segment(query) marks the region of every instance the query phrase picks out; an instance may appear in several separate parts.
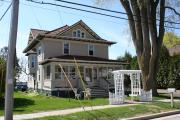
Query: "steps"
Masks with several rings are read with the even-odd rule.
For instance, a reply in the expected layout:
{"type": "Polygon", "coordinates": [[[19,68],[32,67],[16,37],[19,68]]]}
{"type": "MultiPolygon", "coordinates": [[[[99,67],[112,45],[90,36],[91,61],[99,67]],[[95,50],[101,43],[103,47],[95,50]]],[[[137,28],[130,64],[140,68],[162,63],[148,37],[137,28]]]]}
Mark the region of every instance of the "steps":
{"type": "Polygon", "coordinates": [[[91,92],[91,97],[95,98],[108,97],[109,95],[108,91],[105,90],[105,89],[98,87],[91,87],[90,90],[91,88],[90,94],[91,92]]]}

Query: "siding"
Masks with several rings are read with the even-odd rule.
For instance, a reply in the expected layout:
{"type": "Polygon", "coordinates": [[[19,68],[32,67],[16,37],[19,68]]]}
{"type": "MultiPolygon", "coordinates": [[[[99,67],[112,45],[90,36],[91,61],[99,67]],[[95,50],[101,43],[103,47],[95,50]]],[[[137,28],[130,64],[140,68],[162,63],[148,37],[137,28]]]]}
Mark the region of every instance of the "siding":
{"type": "Polygon", "coordinates": [[[44,40],[46,41],[43,41],[44,45],[44,59],[46,59],[50,57],[60,56],[63,55],[63,50],[62,46],[63,46],[61,41],[48,40],[44,40]]]}
{"type": "MultiPolygon", "coordinates": [[[[65,41],[52,40],[48,39],[50,40],[45,40],[43,41],[44,49],[44,58],[46,59],[50,57],[52,57],[64,55],[63,52],[63,42],[65,41]]],[[[89,56],[88,55],[88,43],[78,42],[71,42],[73,41],[69,42],[70,44],[70,55],[89,56]]],[[[96,44],[94,44],[94,56],[96,57],[107,58],[108,60],[108,45],[96,44]]]]}

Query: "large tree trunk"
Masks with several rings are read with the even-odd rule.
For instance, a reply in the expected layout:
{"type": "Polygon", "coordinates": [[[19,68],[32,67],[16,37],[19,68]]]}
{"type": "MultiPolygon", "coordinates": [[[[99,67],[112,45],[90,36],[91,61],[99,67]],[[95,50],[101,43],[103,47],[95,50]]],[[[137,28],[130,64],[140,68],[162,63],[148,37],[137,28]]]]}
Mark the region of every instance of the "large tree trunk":
{"type": "Polygon", "coordinates": [[[158,70],[158,64],[160,47],[161,47],[164,34],[164,22],[165,10],[164,5],[165,7],[165,0],[120,0],[120,1],[124,8],[127,13],[129,24],[133,42],[135,47],[139,66],[142,72],[143,84],[143,90],[148,91],[152,89],[153,91],[153,95],[157,95],[156,82],[156,77],[158,70]],[[158,4],[160,4],[160,19],[159,25],[157,28],[156,18],[156,12],[158,4]]]}

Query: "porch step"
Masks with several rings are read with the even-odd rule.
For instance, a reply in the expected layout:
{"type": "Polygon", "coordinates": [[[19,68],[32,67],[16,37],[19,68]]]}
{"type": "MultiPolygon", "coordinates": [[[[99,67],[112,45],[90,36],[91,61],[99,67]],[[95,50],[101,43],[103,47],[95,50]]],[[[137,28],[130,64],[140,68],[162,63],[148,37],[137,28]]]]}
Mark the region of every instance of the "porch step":
{"type": "Polygon", "coordinates": [[[109,94],[108,91],[107,91],[104,89],[98,87],[89,88],[91,89],[91,97],[96,98],[104,97],[108,97],[109,94]]]}

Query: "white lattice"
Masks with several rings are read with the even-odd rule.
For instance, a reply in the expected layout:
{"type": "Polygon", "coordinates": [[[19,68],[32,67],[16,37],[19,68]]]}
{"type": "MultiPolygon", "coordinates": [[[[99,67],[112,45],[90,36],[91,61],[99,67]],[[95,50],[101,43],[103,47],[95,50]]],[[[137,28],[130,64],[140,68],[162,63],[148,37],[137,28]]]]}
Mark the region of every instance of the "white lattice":
{"type": "Polygon", "coordinates": [[[109,100],[110,104],[120,104],[124,103],[124,76],[123,75],[118,73],[114,73],[114,79],[115,85],[114,83],[115,87],[115,93],[109,93],[109,100]]]}
{"type": "Polygon", "coordinates": [[[141,90],[141,94],[140,101],[148,102],[152,101],[152,90],[148,91],[141,90]]]}
{"type": "Polygon", "coordinates": [[[140,73],[132,73],[131,75],[130,73],[131,83],[131,96],[139,96],[141,94],[140,89],[141,91],[140,80],[140,73]]]}

